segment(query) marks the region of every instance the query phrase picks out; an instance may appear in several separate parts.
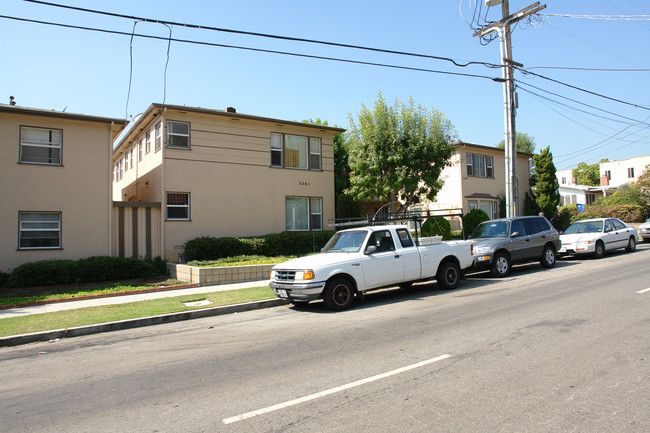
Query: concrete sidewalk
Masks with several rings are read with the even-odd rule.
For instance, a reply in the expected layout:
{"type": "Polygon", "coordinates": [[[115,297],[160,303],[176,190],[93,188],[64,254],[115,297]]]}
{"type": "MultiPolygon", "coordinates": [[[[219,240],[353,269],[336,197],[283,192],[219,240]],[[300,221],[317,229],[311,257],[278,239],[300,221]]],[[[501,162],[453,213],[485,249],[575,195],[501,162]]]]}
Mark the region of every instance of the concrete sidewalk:
{"type": "Polygon", "coordinates": [[[231,290],[254,287],[268,286],[269,280],[263,280],[249,282],[211,286],[206,286],[174,290],[117,296],[83,300],[52,303],[32,306],[0,310],[0,319],[59,311],[97,306],[119,304],[171,297],[231,290]]]}

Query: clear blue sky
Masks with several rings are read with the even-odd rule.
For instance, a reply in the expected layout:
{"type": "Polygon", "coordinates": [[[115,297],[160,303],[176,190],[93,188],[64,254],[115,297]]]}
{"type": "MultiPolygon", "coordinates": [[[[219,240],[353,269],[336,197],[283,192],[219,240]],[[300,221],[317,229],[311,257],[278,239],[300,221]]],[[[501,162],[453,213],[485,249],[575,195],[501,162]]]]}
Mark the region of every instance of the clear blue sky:
{"type": "MultiPolygon", "coordinates": [[[[350,115],[355,116],[363,103],[372,107],[380,90],[388,101],[414,99],[416,103],[440,110],[455,124],[460,140],[494,147],[504,136],[502,84],[484,79],[321,60],[177,42],[171,43],[166,85],[164,79],[168,41],[135,37],[130,62],[130,36],[135,21],[13,0],[1,0],[0,15],[120,31],[129,35],[105,34],[0,18],[0,52],[4,61],[0,73],[0,102],[7,103],[12,94],[18,105],[119,118],[138,115],[154,102],[219,109],[232,106],[242,113],[291,120],[320,118],[335,126],[348,127],[350,115]],[[131,87],[127,111],[130,75],[131,87]]],[[[578,162],[596,163],[600,158],[619,159],[650,154],[650,71],[601,71],[542,68],[547,67],[606,69],[650,69],[650,3],[645,0],[548,0],[540,22],[519,24],[513,32],[513,58],[531,71],[592,92],[644,107],[637,108],[575,90],[535,76],[514,75],[520,82],[518,94],[517,130],[534,136],[538,150],[550,145],[558,169],[574,167],[578,162]],[[552,14],[591,15],[646,15],[646,21],[563,18],[552,14]]],[[[482,45],[469,26],[477,8],[475,0],[415,1],[332,1],[327,2],[248,0],[226,1],[171,0],[106,1],[50,0],[59,3],[128,15],[254,32],[357,45],[451,58],[459,62],[476,61],[500,64],[499,40],[482,45]]],[[[173,38],[493,77],[501,77],[501,71],[483,66],[455,67],[451,62],[172,26],[173,38]]],[[[139,22],[134,32],[167,38],[170,30],[162,24],[139,22]]],[[[532,1],[510,0],[510,10],[514,12],[529,5],[532,1]]],[[[487,20],[500,19],[500,6],[489,10],[487,20]]]]}

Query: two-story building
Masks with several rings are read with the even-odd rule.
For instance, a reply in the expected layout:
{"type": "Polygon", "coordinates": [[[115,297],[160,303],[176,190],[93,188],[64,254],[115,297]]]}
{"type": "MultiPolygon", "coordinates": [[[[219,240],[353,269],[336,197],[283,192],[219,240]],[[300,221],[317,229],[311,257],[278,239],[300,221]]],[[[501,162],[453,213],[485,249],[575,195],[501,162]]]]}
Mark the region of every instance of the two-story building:
{"type": "Polygon", "coordinates": [[[127,124],[125,120],[0,104],[0,182],[3,186],[0,215],[0,271],[7,272],[23,263],[51,259],[76,259],[97,255],[111,255],[111,157],[114,138],[127,124]]]}
{"type": "Polygon", "coordinates": [[[160,255],[169,261],[177,261],[186,241],[201,236],[245,236],[291,231],[318,231],[324,228],[328,219],[334,219],[334,176],[333,137],[344,129],[237,113],[235,109],[219,110],[170,105],[152,104],[137,120],[116,145],[113,154],[114,179],[113,196],[115,210],[114,255],[147,257],[160,255]]]}
{"type": "MultiPolygon", "coordinates": [[[[447,209],[458,210],[465,214],[470,210],[477,208],[484,210],[491,218],[499,218],[499,196],[505,196],[505,153],[504,149],[462,142],[454,143],[457,152],[453,157],[451,166],[444,169],[441,176],[445,183],[437,196],[435,202],[425,204],[419,208],[432,210],[447,209]]],[[[529,191],[530,171],[530,160],[533,155],[528,153],[518,152],[516,165],[518,200],[516,204],[516,214],[523,215],[523,204],[525,193],[529,191]]],[[[460,228],[458,221],[452,220],[452,229],[460,228]]]]}

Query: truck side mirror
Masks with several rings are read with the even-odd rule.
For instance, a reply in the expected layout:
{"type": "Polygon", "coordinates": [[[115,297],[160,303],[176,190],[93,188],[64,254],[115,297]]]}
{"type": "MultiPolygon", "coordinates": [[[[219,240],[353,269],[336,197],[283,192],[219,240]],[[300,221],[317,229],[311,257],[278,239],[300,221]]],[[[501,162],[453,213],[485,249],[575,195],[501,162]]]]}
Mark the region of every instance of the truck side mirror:
{"type": "Polygon", "coordinates": [[[378,250],[377,246],[373,245],[370,245],[366,247],[365,252],[366,255],[370,255],[374,253],[378,250]]]}

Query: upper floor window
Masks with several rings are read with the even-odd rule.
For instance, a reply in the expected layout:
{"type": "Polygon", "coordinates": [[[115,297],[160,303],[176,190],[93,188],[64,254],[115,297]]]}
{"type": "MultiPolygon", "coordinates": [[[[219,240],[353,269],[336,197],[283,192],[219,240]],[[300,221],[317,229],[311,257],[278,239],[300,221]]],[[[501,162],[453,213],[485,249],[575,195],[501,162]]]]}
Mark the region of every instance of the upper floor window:
{"type": "Polygon", "coordinates": [[[628,178],[634,178],[634,167],[631,167],[627,169],[628,173],[628,178]]]}
{"type": "Polygon", "coordinates": [[[150,130],[146,132],[145,137],[145,153],[149,153],[151,150],[151,130],[150,130]]]}
{"type": "Polygon", "coordinates": [[[611,172],[610,170],[606,170],[605,173],[605,177],[609,180],[611,180],[611,172]]]}
{"type": "Polygon", "coordinates": [[[474,177],[483,177],[492,178],[494,177],[493,160],[493,156],[482,155],[467,153],[466,159],[467,175],[474,177]]]}
{"type": "Polygon", "coordinates": [[[20,152],[20,163],[30,163],[52,165],[62,165],[62,130],[30,127],[21,127],[20,152]]]}
{"type": "Polygon", "coordinates": [[[271,166],[309,170],[321,170],[321,139],[316,137],[310,137],[293,135],[276,133],[271,133],[271,166]]]}
{"type": "Polygon", "coordinates": [[[19,212],[19,249],[46,249],[61,248],[61,212],[19,212]]]}
{"type": "Polygon", "coordinates": [[[167,124],[167,147],[181,148],[186,149],[190,149],[190,124],[186,122],[168,121],[167,124]]]}
{"type": "Polygon", "coordinates": [[[138,160],[140,160],[140,162],[143,158],[143,139],[140,139],[138,142],[138,160]]]}
{"type": "Polygon", "coordinates": [[[162,122],[158,122],[155,127],[155,151],[157,151],[161,149],[162,137],[162,122]]]}

